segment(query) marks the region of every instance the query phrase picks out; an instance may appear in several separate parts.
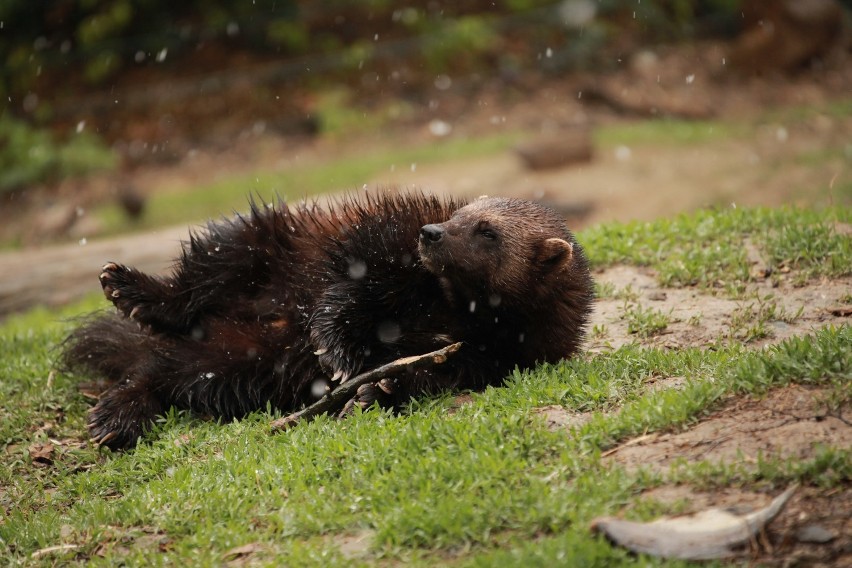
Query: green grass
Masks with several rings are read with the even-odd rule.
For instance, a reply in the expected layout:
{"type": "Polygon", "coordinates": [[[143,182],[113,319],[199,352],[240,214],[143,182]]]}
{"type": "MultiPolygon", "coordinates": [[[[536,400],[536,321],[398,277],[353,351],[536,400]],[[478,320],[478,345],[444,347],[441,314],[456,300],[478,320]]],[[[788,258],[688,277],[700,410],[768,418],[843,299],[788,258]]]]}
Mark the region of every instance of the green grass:
{"type": "Polygon", "coordinates": [[[626,263],[650,267],[657,271],[661,285],[674,287],[699,286],[705,289],[723,289],[736,296],[743,293],[749,278],[750,267],[743,242],[749,237],[759,247],[769,268],[774,271],[790,269],[802,280],[821,276],[835,277],[852,273],[852,239],[836,229],[836,222],[849,223],[852,219],[852,210],[845,208],[831,208],[818,211],[785,207],[777,209],[724,209],[706,210],[651,222],[601,225],[582,232],[581,239],[594,266],[603,267],[619,263],[626,263]]]}
{"type": "MultiPolygon", "coordinates": [[[[662,476],[628,471],[603,460],[602,452],[643,433],[687,427],[732,395],[755,396],[792,382],[825,385],[831,405],[847,407],[852,396],[852,326],[827,327],[769,348],[753,350],[742,342],[721,343],[710,349],[662,349],[634,345],[513,373],[505,386],[474,394],[472,402],[453,411],[449,395],[420,400],[399,416],[373,409],[342,421],[323,418],[271,436],[268,412],[222,424],[171,411],[136,450],[124,453],[99,452],[84,442],[87,403],[74,387],[80,378],[52,372],[55,347],[73,323],[67,319],[101,304],[93,297],[61,311],[37,310],[5,321],[0,328],[0,439],[5,457],[0,468],[0,554],[12,565],[94,564],[99,565],[219,565],[235,556],[234,548],[252,544],[251,560],[272,565],[333,566],[410,562],[415,565],[534,566],[572,565],[681,566],[685,564],[632,556],[591,535],[587,526],[593,517],[624,512],[645,518],[660,511],[636,498],[643,489],[671,481],[718,486],[742,485],[769,489],[795,481],[825,488],[843,487],[850,482],[850,452],[822,447],[811,459],[793,463],[765,455],[758,462],[685,464],[662,476]],[[556,404],[570,411],[594,413],[590,421],[569,431],[552,431],[533,409],[556,404]],[[648,391],[647,380],[663,376],[687,376],[684,388],[648,391]],[[369,545],[349,559],[339,547],[341,537],[365,534],[369,545]],[[55,445],[51,464],[36,464],[29,451],[38,443],[55,445]],[[31,554],[56,545],[72,546],[33,558],[31,554]]],[[[842,211],[709,211],[647,225],[610,225],[591,229],[581,236],[596,263],[639,262],[659,268],[699,254],[695,250],[733,244],[735,239],[751,234],[769,257],[809,273],[831,275],[844,271],[827,259],[850,253],[831,231],[818,230],[842,211]],[[825,241],[806,255],[792,256],[798,238],[825,241]]],[[[720,252],[712,281],[736,269],[739,255],[720,252]]],[[[758,318],[772,310],[770,299],[745,298],[758,318]]]]}
{"type": "Polygon", "coordinates": [[[647,338],[660,334],[667,328],[669,323],[672,321],[670,315],[656,309],[643,307],[641,304],[625,301],[621,309],[621,318],[626,320],[628,333],[636,335],[641,338],[647,338]]]}
{"type": "Polygon", "coordinates": [[[702,144],[746,136],[749,131],[748,124],[717,121],[694,121],[674,119],[659,119],[622,124],[602,126],[596,130],[594,135],[596,144],[606,147],[621,145],[633,146],[650,145],[667,147],[688,144],[702,144]]]}

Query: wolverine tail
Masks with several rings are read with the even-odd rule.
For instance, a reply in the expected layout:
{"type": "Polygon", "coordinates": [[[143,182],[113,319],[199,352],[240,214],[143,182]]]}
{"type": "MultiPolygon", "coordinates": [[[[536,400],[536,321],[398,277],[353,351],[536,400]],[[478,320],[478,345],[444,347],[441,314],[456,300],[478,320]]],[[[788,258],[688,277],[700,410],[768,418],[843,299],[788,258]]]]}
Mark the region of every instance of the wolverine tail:
{"type": "Polygon", "coordinates": [[[144,347],[147,336],[134,322],[122,318],[115,314],[98,314],[89,317],[67,337],[61,346],[60,362],[65,369],[84,371],[113,381],[120,380],[135,363],[144,347]]]}

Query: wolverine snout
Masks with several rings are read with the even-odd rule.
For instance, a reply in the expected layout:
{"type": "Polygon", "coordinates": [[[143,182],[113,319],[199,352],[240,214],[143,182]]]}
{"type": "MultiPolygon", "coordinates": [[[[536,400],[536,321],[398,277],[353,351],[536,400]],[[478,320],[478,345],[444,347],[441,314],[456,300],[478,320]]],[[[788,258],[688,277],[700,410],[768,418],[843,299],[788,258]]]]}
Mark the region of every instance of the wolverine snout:
{"type": "Polygon", "coordinates": [[[420,229],[420,241],[426,244],[435,243],[441,241],[447,231],[442,226],[435,224],[427,224],[420,229]]]}

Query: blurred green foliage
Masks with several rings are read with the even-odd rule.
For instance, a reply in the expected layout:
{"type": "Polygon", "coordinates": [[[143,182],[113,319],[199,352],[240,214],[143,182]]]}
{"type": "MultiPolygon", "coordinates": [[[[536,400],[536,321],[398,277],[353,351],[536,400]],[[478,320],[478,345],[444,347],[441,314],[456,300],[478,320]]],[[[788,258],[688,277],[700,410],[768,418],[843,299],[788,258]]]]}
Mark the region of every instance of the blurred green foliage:
{"type": "Polygon", "coordinates": [[[163,0],[3,0],[0,4],[0,98],[20,102],[29,91],[73,89],[83,84],[99,84],[128,67],[161,63],[176,60],[204,43],[219,42],[230,48],[254,50],[281,57],[334,54],[344,63],[373,55],[370,45],[378,46],[387,41],[422,38],[413,46],[394,46],[396,54],[431,71],[446,71],[456,67],[470,68],[473,61],[486,62],[513,47],[529,43],[535,50],[544,39],[583,39],[567,22],[566,13],[583,9],[593,18],[583,24],[584,32],[595,36],[605,21],[661,39],[698,32],[700,22],[735,21],[740,0],[648,0],[637,4],[610,0],[500,0],[435,1],[421,6],[402,0],[336,0],[320,3],[297,0],[196,0],[181,2],[163,0]],[[55,75],[74,80],[56,81],[55,75]]]}
{"type": "Polygon", "coordinates": [[[297,80],[312,90],[363,83],[372,77],[397,75],[400,87],[413,91],[431,83],[435,75],[494,74],[510,77],[523,68],[552,73],[599,64],[609,39],[624,32],[660,40],[697,33],[699,22],[736,19],[739,0],[648,0],[637,4],[611,0],[466,0],[455,2],[440,0],[419,4],[401,0],[332,0],[320,3],[301,0],[190,0],[182,3],[165,0],[0,0],[0,129],[0,191],[47,179],[52,175],[84,171],[108,162],[92,136],[72,136],[73,143],[66,151],[45,132],[18,123],[16,118],[37,126],[62,119],[56,101],[114,82],[122,72],[154,67],[175,78],[190,69],[200,77],[236,65],[227,54],[251,51],[260,56],[255,61],[281,60],[277,81],[297,80]],[[206,58],[194,55],[205,45],[217,46],[206,58]]]}
{"type": "Polygon", "coordinates": [[[33,127],[22,121],[0,115],[0,195],[32,184],[64,177],[81,175],[98,169],[112,169],[115,165],[115,156],[98,138],[84,131],[75,134],[66,141],[58,143],[49,131],[33,127]]]}

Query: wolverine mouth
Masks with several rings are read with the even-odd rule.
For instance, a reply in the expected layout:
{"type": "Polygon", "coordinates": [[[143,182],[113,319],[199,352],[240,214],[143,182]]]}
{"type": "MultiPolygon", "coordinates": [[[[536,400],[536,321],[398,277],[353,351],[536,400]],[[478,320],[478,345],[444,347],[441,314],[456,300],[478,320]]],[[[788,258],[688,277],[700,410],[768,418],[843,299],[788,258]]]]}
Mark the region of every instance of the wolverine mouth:
{"type": "Polygon", "coordinates": [[[444,228],[440,225],[434,224],[427,224],[421,228],[418,241],[418,251],[422,262],[425,268],[431,272],[439,275],[444,269],[443,263],[438,262],[435,258],[437,250],[441,250],[446,232],[444,228]]]}

